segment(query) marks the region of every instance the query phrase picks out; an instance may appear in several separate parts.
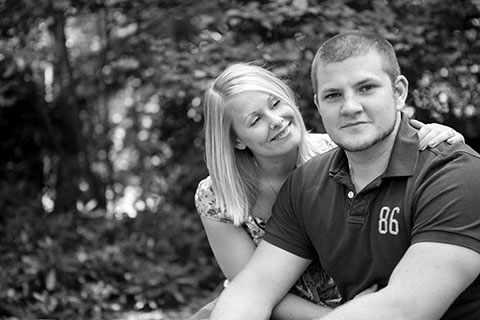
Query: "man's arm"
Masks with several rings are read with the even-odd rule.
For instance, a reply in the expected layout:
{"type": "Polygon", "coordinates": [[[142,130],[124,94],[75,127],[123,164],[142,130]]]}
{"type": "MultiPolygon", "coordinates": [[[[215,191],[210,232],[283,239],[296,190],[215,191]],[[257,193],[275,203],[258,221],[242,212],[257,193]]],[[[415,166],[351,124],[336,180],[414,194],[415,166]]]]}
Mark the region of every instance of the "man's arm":
{"type": "Polygon", "coordinates": [[[272,310],[288,291],[306,268],[311,261],[294,255],[284,250],[262,241],[243,270],[238,274],[220,296],[210,319],[212,320],[247,319],[269,319],[271,315],[272,310]]]}
{"type": "Polygon", "coordinates": [[[366,319],[370,320],[379,319],[417,319],[422,320],[439,319],[462,291],[463,291],[473,282],[480,272],[480,253],[460,246],[441,243],[427,242],[415,243],[410,247],[393,272],[387,287],[375,293],[370,294],[351,301],[331,312],[323,320],[329,320],[340,319],[344,320],[351,319],[359,320],[366,319]]]}

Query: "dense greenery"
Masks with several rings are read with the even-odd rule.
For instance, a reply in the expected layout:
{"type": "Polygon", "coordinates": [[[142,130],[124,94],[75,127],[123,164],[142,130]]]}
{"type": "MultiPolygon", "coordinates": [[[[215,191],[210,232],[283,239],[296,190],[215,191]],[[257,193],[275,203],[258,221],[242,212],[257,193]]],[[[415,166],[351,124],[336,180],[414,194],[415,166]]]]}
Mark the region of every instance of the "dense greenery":
{"type": "Polygon", "coordinates": [[[332,1],[310,0],[162,0],[36,0],[0,0],[0,209],[0,317],[36,318],[103,319],[121,311],[178,308],[206,295],[217,287],[223,278],[212,256],[193,203],[196,184],[207,174],[202,151],[202,93],[208,82],[230,63],[238,61],[255,61],[270,68],[292,84],[309,129],[323,131],[321,121],[313,106],[309,69],[316,47],[325,39],[341,30],[360,28],[377,31],[389,39],[397,50],[403,72],[410,80],[409,112],[420,120],[446,123],[464,134],[470,144],[480,151],[480,84],[480,24],[479,1],[430,0],[352,0],[332,1]]]}

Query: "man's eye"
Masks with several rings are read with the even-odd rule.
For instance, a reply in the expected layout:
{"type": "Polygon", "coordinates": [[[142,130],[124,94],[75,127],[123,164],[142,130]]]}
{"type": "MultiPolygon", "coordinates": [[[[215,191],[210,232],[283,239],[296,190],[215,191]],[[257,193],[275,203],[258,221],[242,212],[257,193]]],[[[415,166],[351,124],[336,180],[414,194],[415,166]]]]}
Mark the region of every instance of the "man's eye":
{"type": "Polygon", "coordinates": [[[365,85],[366,86],[362,86],[360,89],[361,92],[366,92],[370,91],[376,87],[373,85],[365,85]]]}
{"type": "Polygon", "coordinates": [[[340,97],[340,94],[338,93],[331,93],[326,95],[325,95],[323,99],[325,100],[329,100],[334,99],[340,97]]]}

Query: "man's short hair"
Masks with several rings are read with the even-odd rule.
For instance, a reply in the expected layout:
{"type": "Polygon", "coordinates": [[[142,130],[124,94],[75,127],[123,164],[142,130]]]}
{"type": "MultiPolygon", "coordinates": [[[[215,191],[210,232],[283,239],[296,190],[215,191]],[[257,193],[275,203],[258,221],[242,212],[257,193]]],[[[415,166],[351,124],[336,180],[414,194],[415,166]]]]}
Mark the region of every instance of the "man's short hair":
{"type": "Polygon", "coordinates": [[[400,73],[400,68],[392,45],[385,38],[375,33],[366,31],[354,30],[340,33],[324,42],[317,51],[312,64],[311,77],[314,93],[317,94],[318,82],[318,69],[321,64],[325,64],[339,62],[351,57],[367,54],[372,49],[379,53],[383,64],[383,70],[388,74],[393,86],[400,73]]]}

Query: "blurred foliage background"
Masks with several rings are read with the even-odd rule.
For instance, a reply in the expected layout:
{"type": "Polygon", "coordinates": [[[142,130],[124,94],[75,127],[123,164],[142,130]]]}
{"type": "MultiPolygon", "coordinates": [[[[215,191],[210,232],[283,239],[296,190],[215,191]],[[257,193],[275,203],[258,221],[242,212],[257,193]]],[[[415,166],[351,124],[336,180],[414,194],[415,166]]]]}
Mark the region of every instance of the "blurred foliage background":
{"type": "Polygon", "coordinates": [[[403,72],[410,80],[409,113],[419,120],[444,123],[461,132],[475,149],[480,150],[480,12],[480,1],[430,0],[260,0],[256,1],[242,0],[0,0],[0,318],[117,319],[125,311],[195,310],[198,302],[217,289],[222,277],[209,248],[194,206],[193,197],[198,181],[208,174],[203,159],[202,114],[202,93],[208,82],[234,61],[254,61],[264,65],[291,83],[309,128],[323,133],[322,124],[313,104],[309,75],[310,64],[317,47],[323,40],[342,30],[360,28],[379,32],[395,45],[403,72]]]}

